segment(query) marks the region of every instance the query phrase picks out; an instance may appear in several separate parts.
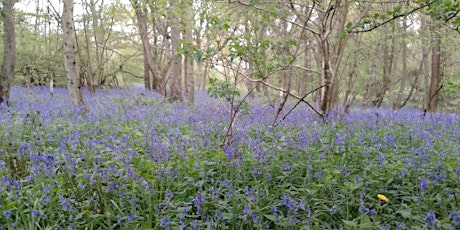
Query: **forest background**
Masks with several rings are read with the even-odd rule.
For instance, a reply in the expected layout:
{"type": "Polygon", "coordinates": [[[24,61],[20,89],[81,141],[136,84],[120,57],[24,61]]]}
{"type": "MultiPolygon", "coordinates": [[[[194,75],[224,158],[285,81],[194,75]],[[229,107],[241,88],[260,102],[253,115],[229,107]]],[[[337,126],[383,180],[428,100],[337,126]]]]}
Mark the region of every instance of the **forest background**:
{"type": "MultiPolygon", "coordinates": [[[[94,92],[100,87],[116,87],[135,84],[141,84],[171,100],[193,102],[194,90],[207,90],[236,104],[235,98],[238,94],[246,100],[258,95],[264,96],[269,103],[279,102],[281,109],[289,98],[302,101],[314,107],[321,116],[339,108],[346,110],[351,106],[378,107],[384,105],[392,109],[408,106],[436,112],[439,104],[442,111],[458,111],[458,98],[460,77],[459,56],[459,2],[450,0],[438,1],[212,1],[199,0],[179,1],[125,1],[83,0],[76,3],[72,18],[74,25],[76,70],[74,82],[94,92]]],[[[4,43],[2,82],[6,89],[10,83],[24,85],[65,85],[71,83],[63,65],[64,51],[63,2],[46,0],[24,1],[17,2],[12,23],[8,24],[7,2],[14,5],[16,1],[3,1],[4,43]],[[15,28],[16,65],[14,70],[6,70],[12,53],[7,47],[11,47],[7,40],[11,25],[15,28]]],[[[8,97],[8,90],[3,90],[2,95],[8,97]]],[[[71,100],[84,105],[84,100],[71,100]]],[[[68,1],[67,7],[75,5],[72,1],[68,1]]]]}

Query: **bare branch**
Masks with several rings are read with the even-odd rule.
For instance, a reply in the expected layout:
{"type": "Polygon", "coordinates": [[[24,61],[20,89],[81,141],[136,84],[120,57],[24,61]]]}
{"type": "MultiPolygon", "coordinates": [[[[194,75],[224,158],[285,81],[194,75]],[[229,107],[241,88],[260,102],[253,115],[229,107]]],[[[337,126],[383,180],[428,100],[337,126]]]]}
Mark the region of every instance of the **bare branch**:
{"type": "MultiPolygon", "coordinates": [[[[360,33],[369,32],[386,24],[395,20],[399,18],[404,17],[422,9],[428,7],[436,2],[437,1],[432,1],[432,2],[422,5],[411,10],[402,14],[397,15],[389,19],[385,20],[385,21],[374,26],[370,28],[366,29],[353,31],[354,28],[351,29],[347,32],[350,33],[360,33]]],[[[356,26],[357,25],[353,26],[356,27],[356,26]]]]}

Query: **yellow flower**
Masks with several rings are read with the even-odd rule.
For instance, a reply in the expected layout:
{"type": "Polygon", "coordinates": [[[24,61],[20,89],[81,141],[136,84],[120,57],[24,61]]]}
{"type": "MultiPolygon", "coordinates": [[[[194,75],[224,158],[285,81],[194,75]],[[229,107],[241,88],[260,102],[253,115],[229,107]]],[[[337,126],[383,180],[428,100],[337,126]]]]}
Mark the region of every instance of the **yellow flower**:
{"type": "Polygon", "coordinates": [[[377,197],[381,200],[387,202],[389,202],[389,199],[385,196],[381,194],[378,194],[377,197]]]}

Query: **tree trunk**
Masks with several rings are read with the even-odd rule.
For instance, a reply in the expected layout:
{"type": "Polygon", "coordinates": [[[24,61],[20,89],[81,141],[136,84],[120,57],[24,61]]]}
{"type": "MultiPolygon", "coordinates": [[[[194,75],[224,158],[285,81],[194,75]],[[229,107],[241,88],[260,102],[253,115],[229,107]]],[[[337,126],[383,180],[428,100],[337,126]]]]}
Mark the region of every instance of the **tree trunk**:
{"type": "Polygon", "coordinates": [[[191,104],[193,104],[194,100],[195,87],[194,76],[194,65],[193,58],[187,57],[186,57],[184,63],[185,61],[185,74],[186,88],[186,92],[187,102],[191,104]]]}
{"type": "Polygon", "coordinates": [[[0,74],[0,102],[1,104],[4,100],[8,106],[9,100],[10,88],[14,73],[16,62],[15,32],[14,10],[13,8],[16,0],[3,0],[3,7],[2,11],[3,15],[4,37],[4,56],[0,74]]]}
{"type": "Polygon", "coordinates": [[[149,64],[148,63],[147,56],[145,55],[143,55],[144,65],[144,73],[143,77],[144,83],[144,88],[147,90],[152,90],[152,88],[150,76],[149,64]]]}
{"type": "MultiPolygon", "coordinates": [[[[193,54],[187,54],[189,55],[185,56],[184,63],[185,66],[184,71],[186,95],[187,102],[191,104],[194,102],[195,86],[194,61],[193,54]]],[[[189,22],[184,22],[184,30],[183,32],[186,37],[187,41],[191,42],[192,43],[193,42],[193,38],[192,29],[188,29],[188,28],[193,27],[193,16],[193,12],[190,13],[185,16],[191,20],[185,20],[189,22]]],[[[191,6],[187,6],[191,11],[193,11],[192,7],[191,6]]],[[[195,28],[195,32],[198,33],[197,31],[195,28]]]]}
{"type": "Polygon", "coordinates": [[[67,88],[69,93],[70,99],[72,103],[81,107],[86,108],[86,105],[82,95],[81,89],[80,78],[79,78],[76,60],[76,36],[74,28],[74,22],[73,18],[74,4],[73,0],[64,0],[64,5],[62,19],[63,32],[64,44],[64,67],[67,79],[67,88]]]}
{"type": "Polygon", "coordinates": [[[383,44],[383,76],[382,83],[378,89],[377,90],[376,96],[372,103],[373,105],[374,106],[379,107],[382,105],[386,92],[389,91],[391,84],[391,78],[393,63],[393,55],[394,40],[395,42],[393,31],[391,35],[388,35],[387,36],[388,32],[387,27],[384,27],[385,40],[383,44]],[[391,43],[389,45],[388,42],[389,39],[391,43]],[[390,39],[390,36],[393,37],[390,39]]]}
{"type": "MultiPolygon", "coordinates": [[[[421,73],[419,74],[423,75],[424,92],[424,103],[423,108],[428,108],[429,104],[430,92],[430,71],[429,60],[428,62],[430,50],[429,46],[422,46],[422,55],[421,66],[423,66],[423,70],[419,72],[421,73]]],[[[421,15],[421,28],[428,28],[429,26],[429,18],[426,16],[421,15]]],[[[429,40],[426,36],[422,36],[422,44],[429,44],[429,40]]]]}
{"type": "MultiPolygon", "coordinates": [[[[182,92],[181,81],[182,59],[182,55],[178,54],[177,51],[180,47],[180,36],[181,36],[179,24],[179,19],[177,16],[173,16],[172,20],[173,22],[171,32],[171,45],[173,54],[172,59],[172,64],[170,72],[170,89],[169,100],[176,101],[183,101],[182,92]]],[[[171,9],[176,9],[176,2],[171,0],[171,9]]]]}
{"type": "Polygon", "coordinates": [[[407,21],[406,23],[407,18],[405,17],[404,17],[402,22],[402,26],[403,32],[401,44],[402,54],[402,65],[401,80],[398,94],[395,103],[393,103],[392,107],[394,108],[398,108],[402,104],[402,100],[404,93],[404,92],[406,85],[407,80],[409,76],[407,65],[407,48],[406,39],[407,21]]]}
{"type": "Polygon", "coordinates": [[[164,78],[159,69],[154,62],[151,52],[151,45],[149,41],[147,26],[146,17],[138,0],[130,0],[131,3],[135,12],[138,25],[139,33],[143,45],[144,53],[144,58],[147,62],[148,67],[153,76],[156,88],[162,96],[166,96],[166,91],[164,82],[164,78]]]}
{"type": "Polygon", "coordinates": [[[434,34],[433,40],[432,53],[431,76],[431,81],[429,93],[429,99],[428,104],[427,111],[432,112],[436,112],[437,108],[440,88],[441,73],[440,69],[441,65],[441,38],[439,34],[434,34]]]}
{"type": "Polygon", "coordinates": [[[364,108],[368,108],[371,104],[372,96],[372,92],[374,89],[374,83],[378,76],[377,65],[378,61],[378,56],[380,48],[380,44],[377,44],[375,51],[376,51],[372,60],[371,68],[368,70],[367,74],[370,76],[366,85],[366,88],[365,93],[363,97],[362,107],[364,108]]]}

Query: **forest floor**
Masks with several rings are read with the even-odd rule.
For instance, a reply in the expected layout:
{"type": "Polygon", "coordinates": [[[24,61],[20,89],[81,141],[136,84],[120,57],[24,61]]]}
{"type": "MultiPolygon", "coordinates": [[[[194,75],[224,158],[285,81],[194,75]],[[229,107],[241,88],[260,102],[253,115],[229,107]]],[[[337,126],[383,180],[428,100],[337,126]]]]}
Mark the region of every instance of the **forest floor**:
{"type": "Polygon", "coordinates": [[[275,112],[273,108],[256,103],[250,104],[248,112],[237,117],[231,144],[220,148],[229,116],[224,104],[198,92],[195,104],[167,103],[155,94],[136,89],[99,90],[94,94],[84,93],[89,112],[77,111],[69,102],[66,89],[56,88],[54,97],[50,97],[46,88],[12,87],[10,107],[0,106],[0,229],[459,229],[460,222],[460,115],[448,113],[426,114],[419,110],[353,109],[344,116],[330,116],[324,121],[304,106],[299,106],[276,127],[271,126],[275,112]]]}

